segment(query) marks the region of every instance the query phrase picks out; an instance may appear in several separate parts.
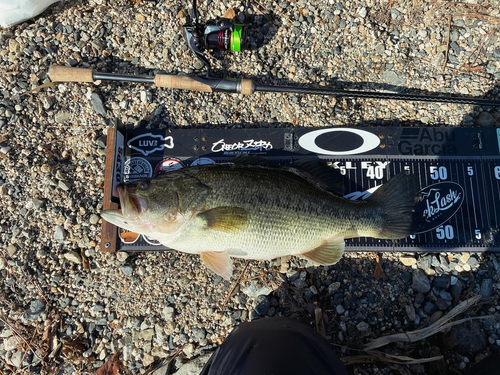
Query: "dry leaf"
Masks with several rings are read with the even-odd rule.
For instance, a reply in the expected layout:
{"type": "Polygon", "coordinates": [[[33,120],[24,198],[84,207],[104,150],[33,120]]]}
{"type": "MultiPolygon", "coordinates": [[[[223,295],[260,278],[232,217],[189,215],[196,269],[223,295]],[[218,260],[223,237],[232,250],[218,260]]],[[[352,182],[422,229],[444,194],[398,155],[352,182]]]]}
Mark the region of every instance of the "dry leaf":
{"type": "Polygon", "coordinates": [[[231,20],[236,16],[235,12],[233,8],[229,8],[224,14],[222,17],[223,18],[231,20]]]}
{"type": "Polygon", "coordinates": [[[80,253],[83,265],[83,267],[85,270],[90,271],[90,266],[88,258],[87,258],[83,249],[81,249],[80,253]]]}
{"type": "Polygon", "coordinates": [[[121,365],[120,367],[119,357],[118,359],[119,353],[114,353],[111,357],[105,364],[95,371],[94,375],[117,375],[119,372],[121,365]]]}
{"type": "Polygon", "coordinates": [[[323,313],[321,308],[316,308],[314,312],[315,312],[315,316],[316,328],[317,332],[323,336],[324,337],[326,337],[326,331],[323,319],[323,313]]]}
{"type": "Polygon", "coordinates": [[[375,280],[384,279],[386,278],[386,276],[382,268],[380,258],[378,255],[375,255],[375,261],[376,263],[374,272],[374,276],[375,280]]]}

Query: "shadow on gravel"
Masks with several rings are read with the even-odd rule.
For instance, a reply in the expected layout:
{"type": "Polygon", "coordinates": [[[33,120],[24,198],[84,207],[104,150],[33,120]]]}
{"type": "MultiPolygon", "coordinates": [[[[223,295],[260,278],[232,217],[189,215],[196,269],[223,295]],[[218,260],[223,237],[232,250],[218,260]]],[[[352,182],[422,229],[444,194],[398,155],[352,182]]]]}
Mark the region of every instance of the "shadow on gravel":
{"type": "MultiPolygon", "coordinates": [[[[379,280],[374,277],[377,268],[373,253],[351,253],[343,258],[337,265],[328,267],[307,266],[306,262],[297,259],[272,261],[269,266],[261,265],[263,273],[260,278],[242,283],[232,295],[240,300],[252,297],[254,310],[250,314],[251,319],[261,319],[272,316],[285,316],[294,318],[320,331],[324,324],[324,333],[341,359],[360,355],[363,346],[376,338],[394,333],[407,332],[426,327],[444,315],[460,302],[479,292],[485,297],[480,304],[466,312],[461,318],[490,315],[496,304],[498,295],[494,297],[493,280],[497,281],[498,264],[481,263],[481,254],[463,255],[459,253],[452,256],[424,253],[404,258],[414,266],[405,266],[391,256],[382,257],[381,265],[385,277],[379,280]],[[258,292],[278,283],[278,287],[268,295],[245,295],[258,292]],[[459,272],[457,266],[471,270],[459,272]],[[294,270],[290,270],[290,264],[294,264],[294,270]]],[[[372,356],[373,363],[359,363],[348,366],[350,373],[415,374],[458,374],[489,354],[497,353],[500,349],[497,330],[499,323],[494,317],[482,320],[472,320],[418,342],[391,344],[377,350],[393,355],[406,356],[416,359],[416,364],[402,365],[379,362],[372,356]],[[419,364],[417,360],[442,355],[444,359],[426,364],[419,364]]],[[[239,261],[235,275],[242,271],[244,264],[239,261]]],[[[224,310],[233,317],[237,311],[224,310]]]]}

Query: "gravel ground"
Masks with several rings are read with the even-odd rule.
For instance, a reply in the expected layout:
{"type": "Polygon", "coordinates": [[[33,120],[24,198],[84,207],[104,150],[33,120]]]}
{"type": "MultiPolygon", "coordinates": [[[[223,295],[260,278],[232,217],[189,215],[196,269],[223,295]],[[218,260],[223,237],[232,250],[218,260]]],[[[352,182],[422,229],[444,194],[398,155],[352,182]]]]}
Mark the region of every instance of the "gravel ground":
{"type": "MultiPolygon", "coordinates": [[[[466,105],[339,99],[296,95],[262,94],[246,97],[155,89],[147,85],[91,84],[60,84],[30,91],[49,81],[45,72],[51,63],[120,73],[193,72],[200,67],[184,44],[181,29],[189,4],[180,1],[74,0],[55,4],[39,17],[0,32],[0,312],[0,372],[5,373],[92,373],[117,353],[125,373],[147,373],[163,361],[174,371],[188,360],[212,351],[239,322],[275,315],[292,316],[314,327],[314,309],[321,308],[328,338],[343,357],[359,354],[355,350],[377,337],[427,326],[469,296],[481,294],[485,299],[465,316],[494,315],[487,319],[472,321],[418,343],[381,348],[388,353],[420,358],[444,355],[442,360],[431,364],[397,365],[378,362],[348,366],[353,374],[408,374],[461,373],[486,356],[500,349],[500,324],[496,303],[500,286],[500,257],[484,254],[384,255],[381,262],[385,278],[375,280],[375,254],[348,254],[337,266],[316,268],[295,259],[250,263],[237,287],[206,271],[197,257],[171,252],[152,254],[102,254],[99,249],[105,153],[103,136],[114,121],[159,127],[209,126],[214,127],[322,126],[372,124],[396,125],[406,123],[414,125],[499,126],[500,111],[466,105]]],[[[253,50],[212,60],[214,69],[268,84],[307,84],[355,89],[455,93],[498,98],[500,77],[500,1],[481,1],[481,6],[441,1],[319,1],[313,0],[226,2],[199,2],[200,14],[208,19],[220,16],[231,6],[241,21],[248,24],[253,50]],[[448,45],[448,16],[451,20],[448,45]]],[[[236,277],[245,269],[245,262],[236,261],[236,277]]]]}

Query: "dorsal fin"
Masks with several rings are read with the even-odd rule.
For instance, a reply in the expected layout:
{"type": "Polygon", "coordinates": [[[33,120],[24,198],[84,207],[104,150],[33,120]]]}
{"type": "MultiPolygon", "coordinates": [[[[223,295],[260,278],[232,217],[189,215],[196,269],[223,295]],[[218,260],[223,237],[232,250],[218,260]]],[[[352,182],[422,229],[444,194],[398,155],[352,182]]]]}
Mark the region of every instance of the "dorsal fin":
{"type": "Polygon", "coordinates": [[[300,176],[317,185],[324,190],[325,190],[340,196],[344,196],[344,178],[338,169],[331,167],[323,160],[312,157],[305,157],[293,162],[286,168],[292,172],[300,176]]]}

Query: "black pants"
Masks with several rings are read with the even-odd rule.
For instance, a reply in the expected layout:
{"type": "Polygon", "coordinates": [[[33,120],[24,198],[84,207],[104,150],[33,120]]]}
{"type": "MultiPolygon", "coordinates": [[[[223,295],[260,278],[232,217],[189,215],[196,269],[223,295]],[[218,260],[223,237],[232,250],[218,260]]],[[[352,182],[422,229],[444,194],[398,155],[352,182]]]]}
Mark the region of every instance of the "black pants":
{"type": "Polygon", "coordinates": [[[250,322],[246,322],[236,327],[210,358],[200,375],[229,375],[233,374],[244,375],[277,375],[282,374],[291,375],[295,374],[336,375],[347,375],[347,370],[328,343],[323,337],[307,326],[295,320],[288,318],[267,318],[250,322]]]}

